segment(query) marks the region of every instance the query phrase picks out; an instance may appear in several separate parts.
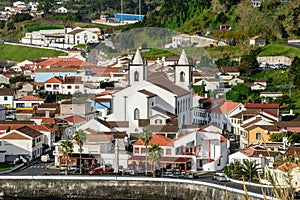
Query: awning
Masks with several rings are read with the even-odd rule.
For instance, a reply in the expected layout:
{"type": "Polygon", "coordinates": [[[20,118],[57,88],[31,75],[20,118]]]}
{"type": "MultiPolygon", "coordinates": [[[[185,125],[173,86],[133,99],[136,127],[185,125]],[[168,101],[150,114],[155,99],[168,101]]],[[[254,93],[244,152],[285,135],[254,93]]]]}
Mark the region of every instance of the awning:
{"type": "MultiPolygon", "coordinates": [[[[192,158],[188,157],[161,157],[160,162],[161,163],[176,163],[178,164],[185,163],[189,162],[192,158]]],[[[146,162],[144,161],[146,161],[146,157],[144,156],[133,156],[129,158],[128,161],[146,162]]],[[[149,158],[148,161],[149,163],[149,158]]]]}

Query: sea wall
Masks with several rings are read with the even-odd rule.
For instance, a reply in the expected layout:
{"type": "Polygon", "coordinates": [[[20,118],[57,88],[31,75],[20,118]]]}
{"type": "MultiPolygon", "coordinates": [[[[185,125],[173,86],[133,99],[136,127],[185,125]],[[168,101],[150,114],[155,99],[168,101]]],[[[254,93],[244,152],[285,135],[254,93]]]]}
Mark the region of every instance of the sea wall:
{"type": "MultiPolygon", "coordinates": [[[[198,181],[173,179],[148,178],[130,177],[94,177],[72,176],[34,176],[6,177],[2,176],[0,179],[0,198],[5,199],[89,199],[154,199],[199,200],[209,200],[220,199],[240,200],[245,199],[245,195],[244,191],[226,188],[226,187],[198,181]]],[[[250,199],[262,199],[261,195],[249,193],[250,199]]]]}

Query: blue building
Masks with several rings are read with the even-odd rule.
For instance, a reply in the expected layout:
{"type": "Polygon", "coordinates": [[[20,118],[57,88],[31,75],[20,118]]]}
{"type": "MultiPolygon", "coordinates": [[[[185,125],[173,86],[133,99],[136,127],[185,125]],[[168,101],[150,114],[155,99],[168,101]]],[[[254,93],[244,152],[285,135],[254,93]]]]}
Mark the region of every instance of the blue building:
{"type": "Polygon", "coordinates": [[[144,19],[144,15],[128,14],[117,13],[113,15],[115,16],[113,17],[120,19],[122,21],[137,21],[142,20],[144,19]]]}
{"type": "Polygon", "coordinates": [[[51,78],[55,76],[59,76],[63,77],[68,76],[76,76],[77,74],[77,68],[44,68],[42,69],[36,69],[35,72],[35,82],[44,82],[51,78]]]}

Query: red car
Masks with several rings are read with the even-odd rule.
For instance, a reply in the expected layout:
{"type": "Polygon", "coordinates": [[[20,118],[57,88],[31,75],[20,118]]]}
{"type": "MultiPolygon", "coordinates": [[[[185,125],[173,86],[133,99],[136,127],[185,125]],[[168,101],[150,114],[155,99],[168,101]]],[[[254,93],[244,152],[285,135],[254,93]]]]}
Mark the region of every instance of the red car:
{"type": "Polygon", "coordinates": [[[104,169],[99,167],[93,169],[88,173],[91,175],[98,175],[103,173],[104,171],[104,169]]]}

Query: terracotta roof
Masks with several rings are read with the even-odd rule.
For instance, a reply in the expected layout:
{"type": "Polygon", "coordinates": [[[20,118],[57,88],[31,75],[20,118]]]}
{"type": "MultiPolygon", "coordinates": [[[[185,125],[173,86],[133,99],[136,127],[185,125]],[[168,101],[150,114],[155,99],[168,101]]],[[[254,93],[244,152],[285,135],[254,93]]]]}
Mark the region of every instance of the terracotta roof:
{"type": "Polygon", "coordinates": [[[69,116],[71,117],[67,117],[63,119],[65,120],[72,123],[77,123],[86,121],[86,119],[82,117],[78,116],[69,116]]]}
{"type": "Polygon", "coordinates": [[[116,72],[120,72],[120,69],[122,68],[116,68],[118,67],[113,68],[109,67],[99,67],[90,69],[93,73],[101,73],[116,72]]]}
{"type": "Polygon", "coordinates": [[[55,103],[42,103],[42,104],[37,107],[40,108],[58,108],[59,106],[59,104],[55,103]]]}
{"type": "Polygon", "coordinates": [[[77,72],[78,69],[76,68],[39,68],[34,71],[36,72],[77,72]]]}
{"type": "Polygon", "coordinates": [[[220,69],[221,72],[225,71],[223,72],[227,73],[235,73],[239,72],[238,66],[222,66],[220,69]]]}
{"type": "Polygon", "coordinates": [[[66,76],[63,82],[63,84],[82,84],[83,83],[81,79],[81,77],[77,76],[67,76],[69,77],[66,76]]]}
{"type": "Polygon", "coordinates": [[[51,78],[44,82],[47,83],[62,83],[63,81],[58,77],[53,77],[51,78]]]}
{"type": "Polygon", "coordinates": [[[103,134],[86,134],[86,142],[104,142],[108,143],[112,141],[112,137],[113,137],[112,135],[108,135],[101,133],[103,134]]]}
{"type": "Polygon", "coordinates": [[[41,125],[27,124],[0,124],[0,130],[7,130],[9,128],[11,130],[15,130],[24,126],[26,126],[31,128],[35,130],[47,132],[51,132],[55,130],[54,129],[46,126],[45,125],[41,125]]]}
{"type": "Polygon", "coordinates": [[[253,82],[265,82],[267,81],[261,78],[258,79],[253,82]]]}
{"type": "Polygon", "coordinates": [[[245,149],[240,151],[242,153],[248,156],[249,157],[261,157],[259,156],[266,157],[275,157],[276,155],[280,153],[280,152],[264,150],[258,150],[252,147],[249,147],[245,149]]]}
{"type": "Polygon", "coordinates": [[[176,123],[177,124],[165,125],[151,125],[145,127],[149,128],[147,129],[153,132],[178,132],[178,124],[176,123]]]}
{"type": "Polygon", "coordinates": [[[259,36],[255,36],[249,39],[251,40],[255,40],[261,37],[259,36]]]}
{"type": "Polygon", "coordinates": [[[43,118],[41,122],[41,124],[55,124],[58,119],[54,118],[43,118]]]}
{"type": "Polygon", "coordinates": [[[279,122],[276,124],[280,127],[286,128],[291,127],[293,127],[300,128],[300,121],[296,120],[291,120],[293,121],[285,121],[279,122]]]}
{"type": "MultiPolygon", "coordinates": [[[[160,146],[172,146],[173,144],[173,139],[157,134],[153,134],[151,139],[149,143],[149,145],[154,144],[158,144],[160,146]]],[[[136,141],[133,145],[135,146],[136,145],[144,145],[142,141],[140,140],[136,141]]]]}
{"type": "Polygon", "coordinates": [[[261,128],[261,129],[274,132],[279,131],[279,128],[275,127],[277,126],[271,125],[255,125],[245,128],[246,131],[250,131],[256,128],[261,128]]]}
{"type": "Polygon", "coordinates": [[[249,103],[244,105],[245,108],[249,108],[252,109],[250,108],[265,109],[279,109],[280,105],[281,104],[263,104],[253,103],[249,103]]]}
{"type": "Polygon", "coordinates": [[[279,170],[284,172],[288,172],[298,167],[298,165],[294,163],[292,163],[288,162],[290,163],[285,163],[277,168],[279,170]]]}
{"type": "MultiPolygon", "coordinates": [[[[185,157],[161,157],[160,162],[161,163],[185,163],[191,160],[193,158],[185,157]]],[[[146,160],[145,156],[135,156],[137,155],[133,156],[127,159],[130,161],[144,161],[146,160]]]]}
{"type": "Polygon", "coordinates": [[[75,35],[75,34],[85,31],[84,29],[75,29],[77,30],[73,30],[67,33],[70,34],[75,35]]]}
{"type": "Polygon", "coordinates": [[[23,127],[16,129],[16,130],[21,132],[33,138],[39,137],[39,136],[43,135],[42,133],[38,131],[27,126],[23,126],[23,127]]]}
{"type": "Polygon", "coordinates": [[[34,96],[25,96],[23,97],[22,97],[16,100],[17,101],[44,101],[44,99],[34,96]]]}
{"type": "Polygon", "coordinates": [[[31,139],[24,136],[19,133],[18,133],[14,131],[12,132],[11,133],[7,135],[2,137],[1,139],[8,140],[31,140],[31,139]]]}
{"type": "Polygon", "coordinates": [[[0,88],[0,96],[13,96],[14,94],[14,89],[10,88],[0,88]]]}
{"type": "Polygon", "coordinates": [[[231,102],[227,101],[225,102],[220,106],[213,109],[212,108],[212,112],[219,112],[223,114],[226,114],[230,112],[238,106],[241,104],[236,102],[231,102]]]}
{"type": "Polygon", "coordinates": [[[139,127],[142,127],[150,125],[150,119],[139,119],[139,127]]]}

